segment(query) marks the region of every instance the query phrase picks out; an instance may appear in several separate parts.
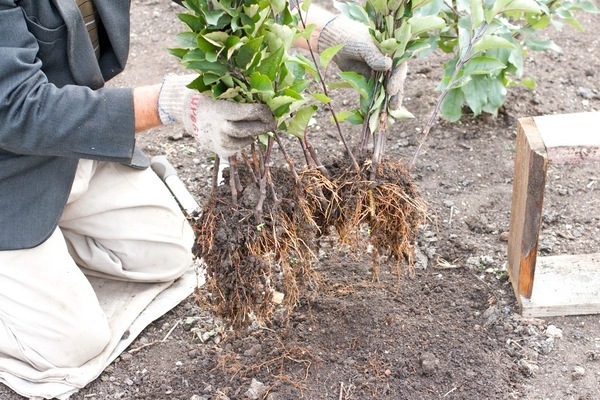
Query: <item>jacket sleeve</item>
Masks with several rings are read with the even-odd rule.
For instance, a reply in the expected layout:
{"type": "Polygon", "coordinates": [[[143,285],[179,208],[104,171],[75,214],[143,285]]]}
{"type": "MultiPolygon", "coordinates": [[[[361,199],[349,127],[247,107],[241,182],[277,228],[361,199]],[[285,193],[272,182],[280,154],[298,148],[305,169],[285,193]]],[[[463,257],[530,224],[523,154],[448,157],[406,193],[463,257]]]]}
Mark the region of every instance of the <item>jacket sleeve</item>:
{"type": "MultiPolygon", "coordinates": [[[[125,162],[131,159],[135,143],[133,97],[131,88],[102,88],[94,90],[87,87],[67,84],[59,87],[51,82],[42,70],[42,63],[38,57],[38,39],[29,30],[23,10],[15,5],[15,1],[0,0],[0,148],[17,154],[85,158],[125,162]]],[[[69,68],[68,60],[64,59],[64,68],[69,68]]]]}

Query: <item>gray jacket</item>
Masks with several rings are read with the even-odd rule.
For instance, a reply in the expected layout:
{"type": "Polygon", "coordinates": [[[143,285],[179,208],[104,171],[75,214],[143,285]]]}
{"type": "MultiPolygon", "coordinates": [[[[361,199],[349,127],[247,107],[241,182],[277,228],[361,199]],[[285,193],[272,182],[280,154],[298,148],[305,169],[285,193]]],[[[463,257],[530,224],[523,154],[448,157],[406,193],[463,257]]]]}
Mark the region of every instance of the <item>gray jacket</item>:
{"type": "Polygon", "coordinates": [[[133,97],[131,88],[103,88],[105,82],[122,71],[126,63],[129,46],[129,0],[94,0],[101,22],[99,26],[101,57],[96,59],[81,16],[74,0],[0,0],[0,250],[31,248],[45,241],[56,227],[68,198],[79,158],[111,161],[131,164],[135,146],[133,97]]]}

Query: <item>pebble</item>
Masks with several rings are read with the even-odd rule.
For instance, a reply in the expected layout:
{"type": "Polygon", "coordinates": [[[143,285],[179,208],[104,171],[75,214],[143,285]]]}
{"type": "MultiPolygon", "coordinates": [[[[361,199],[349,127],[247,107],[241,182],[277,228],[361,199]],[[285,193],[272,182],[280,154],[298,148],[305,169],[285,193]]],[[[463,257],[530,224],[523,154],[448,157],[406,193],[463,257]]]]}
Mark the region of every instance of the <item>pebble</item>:
{"type": "Polygon", "coordinates": [[[519,369],[524,376],[530,377],[534,375],[539,369],[537,365],[530,363],[526,360],[522,359],[518,361],[518,365],[519,369]]]}
{"type": "Polygon", "coordinates": [[[428,376],[433,375],[435,372],[439,363],[439,361],[433,353],[426,352],[422,354],[421,359],[421,364],[423,375],[428,376]]]}
{"type": "Polygon", "coordinates": [[[558,338],[562,338],[563,336],[562,330],[559,328],[553,325],[548,325],[546,329],[545,334],[547,337],[558,338]]]}
{"type": "Polygon", "coordinates": [[[572,375],[571,373],[572,380],[578,380],[584,377],[586,371],[585,368],[584,368],[580,366],[573,367],[572,375]]]}
{"type": "Polygon", "coordinates": [[[268,389],[268,387],[261,382],[253,378],[251,382],[250,387],[244,394],[246,397],[252,400],[256,400],[262,398],[268,389]]]}

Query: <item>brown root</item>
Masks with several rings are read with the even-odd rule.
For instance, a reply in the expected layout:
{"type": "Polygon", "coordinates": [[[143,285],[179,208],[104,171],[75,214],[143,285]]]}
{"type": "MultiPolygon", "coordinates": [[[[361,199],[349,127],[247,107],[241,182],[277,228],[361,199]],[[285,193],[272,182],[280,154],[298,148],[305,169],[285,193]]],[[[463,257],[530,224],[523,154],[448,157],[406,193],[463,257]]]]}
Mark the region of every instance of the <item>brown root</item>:
{"type": "Polygon", "coordinates": [[[236,208],[227,201],[229,185],[219,186],[212,201],[208,203],[194,226],[197,238],[194,254],[205,261],[207,281],[204,291],[207,298],[202,302],[211,304],[217,314],[226,317],[236,327],[244,326],[256,321],[260,323],[268,322],[278,306],[275,296],[280,293],[284,294],[282,306],[289,311],[295,307],[303,288],[314,289],[318,284],[318,276],[312,267],[315,257],[313,250],[318,230],[301,195],[290,174],[282,170],[275,175],[280,179],[285,175],[285,182],[275,182],[276,187],[283,189],[279,192],[280,200],[275,202],[272,195],[266,197],[262,214],[258,217],[253,206],[259,193],[254,182],[247,182],[236,208]]]}
{"type": "Polygon", "coordinates": [[[255,321],[262,323],[270,321],[276,309],[281,306],[289,314],[307,291],[317,291],[320,277],[313,269],[320,237],[330,235],[333,226],[340,242],[354,249],[357,255],[361,248],[371,253],[373,278],[377,279],[381,260],[385,258],[394,260],[399,272],[404,265],[411,268],[413,263],[413,247],[418,229],[426,216],[426,209],[406,169],[400,163],[384,162],[378,164],[377,183],[365,178],[370,175],[370,162],[363,163],[363,170],[357,173],[351,165],[337,164],[328,167],[329,177],[315,167],[305,169],[294,176],[286,169],[272,169],[273,190],[263,193],[250,173],[239,173],[243,189],[238,195],[238,205],[231,205],[231,185],[219,185],[195,224],[197,239],[193,254],[203,259],[207,267],[206,297],[216,313],[231,321],[234,326],[241,327],[255,321]],[[262,212],[258,216],[255,207],[258,198],[264,200],[262,212]]]}

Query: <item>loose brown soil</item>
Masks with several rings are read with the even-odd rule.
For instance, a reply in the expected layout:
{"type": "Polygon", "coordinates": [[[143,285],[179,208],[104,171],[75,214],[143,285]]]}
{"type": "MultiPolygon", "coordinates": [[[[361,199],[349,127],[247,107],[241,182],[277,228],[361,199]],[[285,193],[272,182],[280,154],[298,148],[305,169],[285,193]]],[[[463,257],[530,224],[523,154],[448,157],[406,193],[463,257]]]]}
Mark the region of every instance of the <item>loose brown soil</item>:
{"type": "MultiPolygon", "coordinates": [[[[507,233],[510,215],[516,122],[519,117],[598,110],[600,106],[598,16],[581,15],[586,32],[580,33],[569,27],[547,31],[564,52],[528,54],[525,72],[537,81],[537,89],[512,88],[505,108],[497,118],[464,118],[455,125],[438,120],[411,175],[428,206],[428,218],[417,235],[415,272],[399,278],[390,264],[382,262],[378,281],[372,279],[371,255],[365,250],[338,245],[334,238],[322,238],[314,267],[323,279],[321,291],[302,293],[292,314],[274,313],[271,326],[253,325],[241,332],[230,331],[222,321],[200,306],[194,295],[146,329],[128,351],[153,343],[139,351],[125,352],[94,382],[71,398],[76,399],[241,399],[266,398],[271,400],[312,399],[600,399],[598,316],[527,319],[520,317],[506,272],[507,233]]],[[[540,251],[547,255],[600,252],[600,167],[595,165],[585,168],[551,167],[546,193],[540,251]]],[[[133,0],[132,51],[127,71],[113,83],[121,86],[157,83],[165,72],[181,72],[176,60],[165,52],[180,27],[174,15],[178,7],[156,0],[133,0]]],[[[442,55],[412,62],[406,87],[406,106],[417,118],[393,127],[385,153],[393,160],[411,160],[436,98],[433,89],[440,78],[442,55]]],[[[212,163],[209,155],[196,149],[194,141],[177,130],[163,128],[150,131],[139,142],[150,155],[167,154],[194,195],[203,203],[209,193],[212,163]]],[[[323,111],[309,133],[322,159],[339,156],[341,148],[323,111]]],[[[0,385],[0,399],[15,400],[21,398],[0,385]]],[[[351,93],[337,92],[337,103],[355,101],[351,93]]]]}

